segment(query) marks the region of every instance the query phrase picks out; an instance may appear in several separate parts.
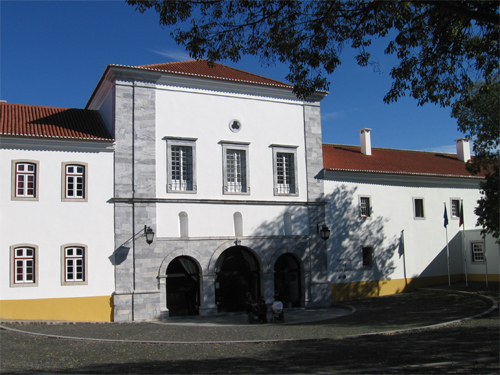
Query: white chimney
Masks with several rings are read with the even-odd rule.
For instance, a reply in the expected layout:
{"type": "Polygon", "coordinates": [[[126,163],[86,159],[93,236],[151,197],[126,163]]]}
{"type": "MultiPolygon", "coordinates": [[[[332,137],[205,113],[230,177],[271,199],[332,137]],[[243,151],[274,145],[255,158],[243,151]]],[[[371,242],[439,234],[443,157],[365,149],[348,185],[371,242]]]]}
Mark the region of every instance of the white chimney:
{"type": "Polygon", "coordinates": [[[361,144],[361,153],[365,155],[371,155],[371,140],[370,131],[373,129],[365,128],[360,130],[359,129],[360,134],[361,144]]]}
{"type": "Polygon", "coordinates": [[[471,160],[471,156],[470,149],[469,139],[466,138],[456,139],[457,151],[457,156],[460,161],[467,162],[471,160]]]}

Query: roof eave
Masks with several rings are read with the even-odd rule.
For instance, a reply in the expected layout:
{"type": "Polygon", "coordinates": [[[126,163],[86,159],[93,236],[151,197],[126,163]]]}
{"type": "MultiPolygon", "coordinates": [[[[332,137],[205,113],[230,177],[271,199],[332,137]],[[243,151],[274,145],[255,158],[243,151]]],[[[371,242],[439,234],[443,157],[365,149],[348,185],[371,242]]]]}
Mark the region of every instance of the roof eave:
{"type": "Polygon", "coordinates": [[[483,176],[464,175],[444,174],[423,173],[400,171],[402,172],[392,171],[388,171],[366,170],[353,169],[331,168],[324,168],[325,171],[334,172],[360,173],[366,173],[390,175],[395,175],[400,176],[404,175],[409,176],[435,177],[446,178],[457,178],[472,179],[476,179],[480,180],[486,178],[483,176]]]}

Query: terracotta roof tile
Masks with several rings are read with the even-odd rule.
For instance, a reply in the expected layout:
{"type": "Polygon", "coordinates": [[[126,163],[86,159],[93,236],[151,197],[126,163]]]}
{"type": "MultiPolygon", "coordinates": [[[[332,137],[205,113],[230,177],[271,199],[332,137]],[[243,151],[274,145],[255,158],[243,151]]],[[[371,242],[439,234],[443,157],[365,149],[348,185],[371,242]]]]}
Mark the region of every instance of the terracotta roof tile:
{"type": "Polygon", "coordinates": [[[341,171],[382,173],[397,174],[457,177],[482,178],[482,176],[472,176],[465,168],[466,164],[458,159],[456,155],[440,153],[378,148],[372,148],[372,155],[362,155],[360,146],[355,146],[323,144],[323,163],[325,169],[335,171],[341,171]]]}
{"type": "Polygon", "coordinates": [[[98,111],[79,109],[72,109],[53,107],[4,103],[0,103],[0,135],[9,136],[39,137],[48,138],[76,139],[87,140],[112,141],[113,139],[107,130],[103,121],[98,111]]]}
{"type": "Polygon", "coordinates": [[[138,66],[137,68],[140,68],[165,72],[174,74],[189,75],[214,79],[234,81],[262,85],[267,85],[292,89],[294,85],[292,85],[251,73],[230,67],[222,64],[215,63],[211,67],[207,61],[208,60],[194,60],[156,64],[138,66]]]}

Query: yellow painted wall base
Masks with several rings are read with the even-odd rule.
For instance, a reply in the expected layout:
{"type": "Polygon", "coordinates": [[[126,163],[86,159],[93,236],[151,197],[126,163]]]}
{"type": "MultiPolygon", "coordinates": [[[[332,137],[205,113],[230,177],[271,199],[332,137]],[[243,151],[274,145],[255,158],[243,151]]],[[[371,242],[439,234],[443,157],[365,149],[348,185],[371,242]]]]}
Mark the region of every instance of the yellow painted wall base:
{"type": "MultiPolygon", "coordinates": [[[[484,274],[468,274],[467,277],[468,281],[472,281],[485,282],[486,280],[486,275],[484,274]]],[[[498,274],[488,274],[488,281],[491,282],[500,282],[500,275],[498,274]]]]}
{"type": "Polygon", "coordinates": [[[4,300],[0,301],[0,319],[29,320],[66,321],[108,322],[113,320],[112,296],[100,296],[98,297],[61,298],[45,299],[15,300],[4,300]]]}
{"type": "MultiPolygon", "coordinates": [[[[448,284],[448,275],[443,276],[429,277],[425,277],[409,279],[401,279],[357,282],[347,283],[331,284],[331,288],[332,302],[336,302],[349,301],[367,298],[376,297],[395,294],[413,290],[417,288],[444,284],[448,284]]],[[[452,283],[464,280],[464,275],[458,274],[449,276],[452,283]]],[[[490,275],[489,280],[493,281],[491,276],[495,275],[490,275]]]]}

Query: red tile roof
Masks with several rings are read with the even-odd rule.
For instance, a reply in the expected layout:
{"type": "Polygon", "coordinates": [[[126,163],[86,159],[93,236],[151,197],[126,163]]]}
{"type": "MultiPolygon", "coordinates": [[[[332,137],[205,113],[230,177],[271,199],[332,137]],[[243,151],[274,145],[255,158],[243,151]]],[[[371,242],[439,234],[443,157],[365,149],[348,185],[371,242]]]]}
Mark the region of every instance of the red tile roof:
{"type": "Polygon", "coordinates": [[[381,173],[392,174],[437,176],[454,177],[481,178],[483,176],[472,176],[465,168],[466,163],[459,160],[456,155],[452,154],[379,148],[372,148],[372,155],[362,155],[360,146],[355,146],[323,144],[323,162],[325,170],[339,171],[381,173]]]}
{"type": "Polygon", "coordinates": [[[137,68],[160,71],[175,74],[202,77],[213,79],[251,83],[249,84],[267,85],[292,89],[294,85],[292,85],[268,78],[247,72],[224,65],[217,63],[213,63],[213,66],[209,66],[207,60],[194,60],[156,64],[138,66],[137,68]]]}
{"type": "Polygon", "coordinates": [[[5,103],[0,103],[0,135],[7,136],[39,137],[48,138],[112,141],[113,139],[107,130],[103,121],[98,111],[79,109],[72,109],[32,105],[28,105],[5,103]]]}

